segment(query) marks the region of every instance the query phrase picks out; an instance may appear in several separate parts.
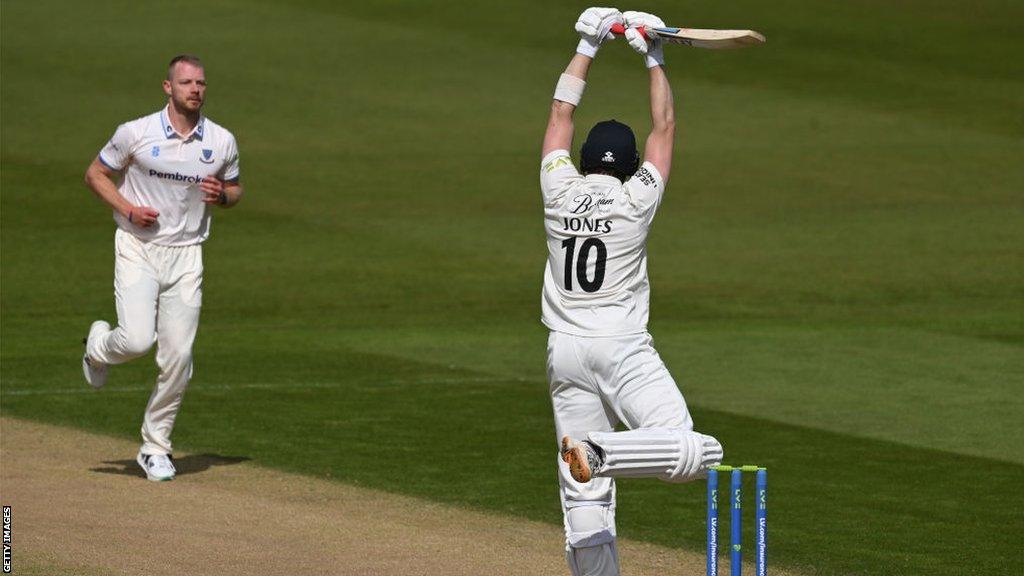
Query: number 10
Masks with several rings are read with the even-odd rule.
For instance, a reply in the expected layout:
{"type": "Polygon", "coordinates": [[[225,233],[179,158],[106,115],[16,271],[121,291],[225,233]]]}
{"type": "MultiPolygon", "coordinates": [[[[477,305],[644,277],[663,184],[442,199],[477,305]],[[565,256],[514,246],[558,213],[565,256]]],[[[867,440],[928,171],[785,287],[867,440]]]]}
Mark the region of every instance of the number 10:
{"type": "MultiPolygon", "coordinates": [[[[577,279],[580,286],[585,292],[591,293],[600,289],[604,280],[607,256],[607,250],[605,245],[599,238],[589,238],[582,243],[577,260],[575,270],[577,279]],[[587,278],[587,262],[592,248],[597,248],[597,254],[593,281],[587,278]]],[[[564,280],[565,290],[573,291],[573,262],[577,238],[571,237],[561,242],[561,246],[566,249],[566,259],[564,269],[564,280]]]]}

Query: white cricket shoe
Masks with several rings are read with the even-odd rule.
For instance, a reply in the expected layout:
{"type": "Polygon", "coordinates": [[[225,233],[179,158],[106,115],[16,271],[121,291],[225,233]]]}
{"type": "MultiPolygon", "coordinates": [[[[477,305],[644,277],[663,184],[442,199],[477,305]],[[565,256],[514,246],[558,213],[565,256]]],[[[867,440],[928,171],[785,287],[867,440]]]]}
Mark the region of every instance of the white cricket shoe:
{"type": "MultiPolygon", "coordinates": [[[[103,387],[107,380],[108,374],[108,365],[89,358],[87,352],[83,356],[82,363],[83,373],[86,381],[92,388],[97,389],[103,387]]],[[[96,337],[101,336],[111,330],[109,323],[101,320],[92,323],[89,330],[87,338],[83,340],[87,351],[89,341],[96,337]]]]}
{"type": "Polygon", "coordinates": [[[603,460],[594,445],[587,441],[573,441],[568,435],[562,438],[561,457],[569,466],[571,476],[579,483],[586,483],[590,481],[595,471],[603,465],[603,460]]]}
{"type": "Polygon", "coordinates": [[[148,480],[153,481],[168,481],[174,478],[176,471],[171,458],[169,455],[148,455],[144,454],[140,451],[137,456],[136,460],[145,472],[148,480]]]}

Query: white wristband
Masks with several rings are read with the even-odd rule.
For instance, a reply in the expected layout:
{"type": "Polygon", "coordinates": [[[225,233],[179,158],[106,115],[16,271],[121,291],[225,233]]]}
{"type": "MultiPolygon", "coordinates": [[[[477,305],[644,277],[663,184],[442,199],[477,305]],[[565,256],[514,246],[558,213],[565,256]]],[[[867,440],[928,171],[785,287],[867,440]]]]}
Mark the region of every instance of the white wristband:
{"type": "Polygon", "coordinates": [[[582,98],[586,86],[586,82],[578,77],[562,73],[558,81],[554,94],[553,99],[568,103],[574,106],[578,106],[582,98]]]}
{"type": "Polygon", "coordinates": [[[596,44],[585,38],[581,38],[576,50],[577,53],[593,58],[594,58],[601,44],[596,44]]]}

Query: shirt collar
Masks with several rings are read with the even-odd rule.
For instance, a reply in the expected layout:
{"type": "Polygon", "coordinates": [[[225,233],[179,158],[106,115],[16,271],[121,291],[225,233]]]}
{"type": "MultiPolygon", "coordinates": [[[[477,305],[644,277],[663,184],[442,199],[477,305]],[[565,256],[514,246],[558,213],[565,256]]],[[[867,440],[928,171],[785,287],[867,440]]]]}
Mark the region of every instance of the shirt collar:
{"type": "MultiPolygon", "coordinates": [[[[160,113],[160,117],[162,128],[162,132],[166,139],[183,138],[176,131],[169,121],[169,117],[166,106],[160,113]]],[[[205,117],[201,115],[199,121],[190,133],[184,136],[184,141],[190,138],[194,138],[201,141],[203,138],[205,127],[205,117]]]]}
{"type": "Polygon", "coordinates": [[[593,173],[594,174],[589,174],[585,177],[588,181],[600,184],[611,185],[620,185],[624,184],[617,177],[605,174],[593,173]]]}

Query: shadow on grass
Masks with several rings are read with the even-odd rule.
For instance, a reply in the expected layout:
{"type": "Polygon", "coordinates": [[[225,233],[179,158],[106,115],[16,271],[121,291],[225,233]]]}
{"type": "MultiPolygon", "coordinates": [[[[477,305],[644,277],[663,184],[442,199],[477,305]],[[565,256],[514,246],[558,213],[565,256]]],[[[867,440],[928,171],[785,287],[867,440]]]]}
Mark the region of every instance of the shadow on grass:
{"type": "MultiPolygon", "coordinates": [[[[234,465],[252,460],[248,457],[221,456],[216,454],[206,453],[202,454],[195,454],[173,459],[177,476],[204,472],[215,466],[234,465]]],[[[105,467],[90,468],[91,472],[139,477],[146,478],[145,473],[134,459],[124,460],[104,461],[105,467]]]]}

